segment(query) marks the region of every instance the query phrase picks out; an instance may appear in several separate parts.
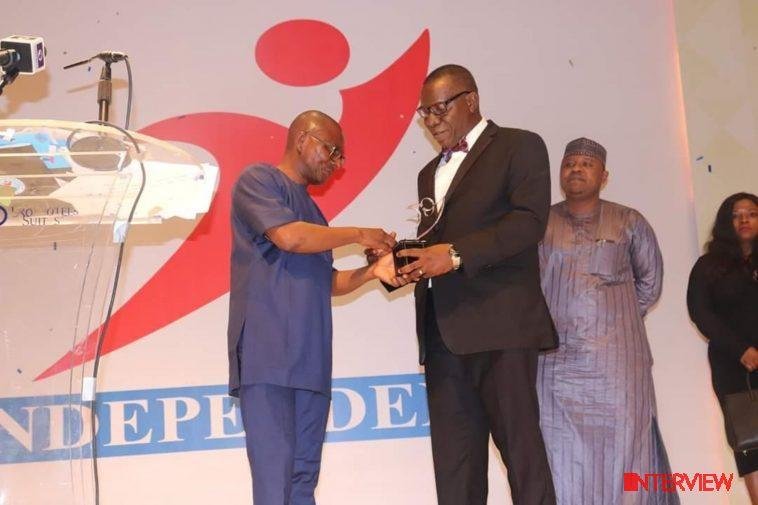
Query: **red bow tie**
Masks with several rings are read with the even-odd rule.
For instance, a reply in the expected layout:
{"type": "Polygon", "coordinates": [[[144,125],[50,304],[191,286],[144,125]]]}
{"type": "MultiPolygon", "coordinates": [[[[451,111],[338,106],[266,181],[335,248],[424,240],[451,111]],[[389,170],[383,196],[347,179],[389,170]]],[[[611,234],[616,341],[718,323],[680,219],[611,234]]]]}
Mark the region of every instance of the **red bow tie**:
{"type": "Polygon", "coordinates": [[[458,151],[468,153],[468,146],[467,142],[465,138],[462,138],[456,145],[451,148],[442,150],[441,154],[446,164],[449,161],[453,153],[458,151]]]}

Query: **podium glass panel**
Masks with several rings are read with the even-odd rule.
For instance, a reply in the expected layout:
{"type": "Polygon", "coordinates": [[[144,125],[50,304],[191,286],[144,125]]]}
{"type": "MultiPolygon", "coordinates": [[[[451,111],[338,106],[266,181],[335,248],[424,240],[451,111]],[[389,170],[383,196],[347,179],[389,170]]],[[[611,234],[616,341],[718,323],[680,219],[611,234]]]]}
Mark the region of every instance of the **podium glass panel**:
{"type": "Polygon", "coordinates": [[[156,139],[106,126],[55,121],[0,121],[0,504],[95,504],[95,489],[92,441],[93,409],[98,409],[88,396],[95,361],[84,361],[54,375],[42,376],[52,361],[67,353],[80,354],[95,351],[82,346],[87,336],[105,321],[111,299],[120,246],[130,223],[156,223],[168,217],[192,218],[207,210],[217,179],[212,167],[199,166],[186,152],[156,139]]]}

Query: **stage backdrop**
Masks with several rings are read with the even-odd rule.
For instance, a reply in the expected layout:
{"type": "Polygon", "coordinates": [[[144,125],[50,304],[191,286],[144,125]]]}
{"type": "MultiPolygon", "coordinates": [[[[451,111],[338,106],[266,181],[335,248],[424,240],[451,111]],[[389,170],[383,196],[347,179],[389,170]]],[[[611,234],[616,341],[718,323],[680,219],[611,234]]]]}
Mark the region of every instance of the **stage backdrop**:
{"type": "MultiPolygon", "coordinates": [[[[0,19],[0,35],[35,34],[46,37],[49,71],[17,80],[0,100],[0,118],[95,119],[98,62],[64,72],[60,67],[107,49],[128,52],[134,71],[133,129],[182,144],[201,160],[220,165],[221,181],[212,212],[201,221],[133,228],[108,349],[101,363],[100,396],[104,406],[100,423],[102,504],[246,504],[251,500],[250,479],[234,404],[225,398],[229,189],[243,166],[257,160],[277,161],[289,121],[300,111],[316,107],[340,119],[346,135],[348,163],[338,179],[317,197],[332,225],[380,226],[411,235],[416,173],[436,152],[414,112],[421,80],[430,68],[453,61],[469,67],[478,80],[483,114],[501,124],[540,132],[550,149],[554,201],[560,200],[557,171],[565,142],[584,135],[607,146],[610,178],[603,197],[639,209],[655,227],[666,263],[662,300],[647,317],[662,433],[674,472],[733,472],[733,464],[725,454],[721,418],[711,391],[705,345],[689,322],[684,302],[687,276],[698,252],[673,6],[669,1],[574,1],[368,2],[266,2],[244,1],[166,3],[143,0],[95,4],[77,0],[56,7],[47,2],[5,1],[0,19]]],[[[432,505],[435,499],[423,381],[418,367],[411,291],[407,287],[390,295],[373,285],[335,301],[334,401],[317,498],[321,504],[432,505]]],[[[67,392],[66,357],[39,347],[19,354],[31,390],[67,392]]],[[[58,454],[40,442],[30,451],[1,462],[4,474],[28,485],[28,503],[54,503],[53,497],[35,495],[34,477],[44,474],[58,454]]],[[[0,398],[0,439],[9,447],[31,429],[29,416],[16,399],[0,398]]],[[[505,472],[493,450],[490,467],[490,503],[509,503],[505,472]]],[[[692,492],[682,495],[685,504],[746,503],[738,494],[692,492]]],[[[123,122],[126,97],[124,68],[117,64],[113,122],[123,122]]],[[[363,263],[357,247],[337,251],[337,267],[352,267],[363,263]]],[[[54,412],[51,399],[30,399],[37,410],[54,412]]],[[[13,317],[13,305],[2,308],[2,317],[13,317]]]]}
{"type": "Polygon", "coordinates": [[[692,168],[699,238],[702,243],[708,239],[716,212],[721,202],[729,195],[741,191],[758,192],[758,71],[758,3],[748,0],[711,0],[696,2],[681,0],[676,3],[676,19],[692,168]]]}

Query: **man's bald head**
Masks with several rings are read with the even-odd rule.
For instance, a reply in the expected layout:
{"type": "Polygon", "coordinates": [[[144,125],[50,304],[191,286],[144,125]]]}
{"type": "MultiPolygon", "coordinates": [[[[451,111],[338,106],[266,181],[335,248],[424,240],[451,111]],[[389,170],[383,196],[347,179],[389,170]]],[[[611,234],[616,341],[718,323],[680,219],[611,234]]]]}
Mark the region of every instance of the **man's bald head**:
{"type": "Polygon", "coordinates": [[[344,160],[344,141],[340,125],[332,118],[322,112],[314,110],[310,110],[299,114],[292,122],[288,130],[286,149],[282,161],[278,166],[293,179],[298,183],[313,184],[320,184],[326,182],[336,168],[341,167],[344,160]]]}
{"type": "Polygon", "coordinates": [[[479,91],[474,78],[470,71],[461,65],[453,64],[446,64],[435,69],[424,79],[423,86],[442,78],[446,78],[468,90],[473,91],[479,91]]]}
{"type": "Polygon", "coordinates": [[[323,112],[315,110],[309,110],[299,114],[292,122],[289,127],[288,131],[286,149],[289,151],[295,147],[297,139],[302,132],[309,132],[323,130],[325,129],[333,132],[337,131],[341,138],[341,127],[335,120],[323,112]]]}

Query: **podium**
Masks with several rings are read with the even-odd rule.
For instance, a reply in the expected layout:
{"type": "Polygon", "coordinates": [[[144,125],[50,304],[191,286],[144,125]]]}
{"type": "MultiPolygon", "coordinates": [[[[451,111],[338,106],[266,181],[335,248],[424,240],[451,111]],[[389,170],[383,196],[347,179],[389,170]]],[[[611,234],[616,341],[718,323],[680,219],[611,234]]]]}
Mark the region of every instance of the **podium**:
{"type": "Polygon", "coordinates": [[[194,219],[208,210],[218,181],[218,168],[196,162],[188,153],[166,142],[106,125],[44,120],[0,120],[0,493],[3,503],[18,505],[49,503],[60,505],[88,505],[96,503],[96,461],[93,456],[92,429],[95,361],[73,366],[69,371],[40,380],[34,379],[54,359],[71,351],[106,320],[128,227],[158,224],[169,218],[194,219]]]}

